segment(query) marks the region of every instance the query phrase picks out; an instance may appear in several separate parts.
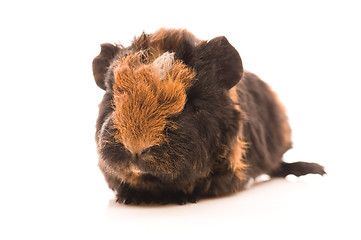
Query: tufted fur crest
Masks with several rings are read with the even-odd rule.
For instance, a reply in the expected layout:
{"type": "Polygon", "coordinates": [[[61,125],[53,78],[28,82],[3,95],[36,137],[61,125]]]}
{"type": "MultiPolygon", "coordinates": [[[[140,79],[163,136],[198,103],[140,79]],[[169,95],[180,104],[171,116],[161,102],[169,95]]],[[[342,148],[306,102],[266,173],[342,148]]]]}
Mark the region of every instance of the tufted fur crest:
{"type": "Polygon", "coordinates": [[[180,61],[174,61],[173,57],[170,53],[165,53],[152,62],[147,64],[142,62],[144,52],[139,52],[118,60],[114,65],[114,84],[113,88],[114,92],[113,98],[114,104],[114,110],[112,118],[116,130],[115,139],[122,144],[131,152],[135,154],[141,154],[145,149],[162,143],[167,140],[163,132],[166,127],[176,127],[175,123],[169,122],[166,118],[179,113],[183,110],[186,100],[186,91],[195,75],[194,72],[180,61]]]}

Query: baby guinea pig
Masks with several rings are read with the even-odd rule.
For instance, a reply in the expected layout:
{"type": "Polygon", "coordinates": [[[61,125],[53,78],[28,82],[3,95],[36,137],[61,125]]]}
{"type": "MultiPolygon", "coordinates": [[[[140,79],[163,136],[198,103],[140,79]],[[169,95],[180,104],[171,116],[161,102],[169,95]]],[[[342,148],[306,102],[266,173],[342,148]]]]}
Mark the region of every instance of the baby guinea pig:
{"type": "Polygon", "coordinates": [[[299,176],[311,173],[325,175],[323,167],[315,163],[298,162],[294,163],[285,163],[282,159],[283,154],[292,147],[291,132],[284,108],[271,88],[254,74],[243,70],[242,62],[238,53],[225,37],[217,37],[208,41],[202,41],[186,30],[161,29],[152,34],[143,34],[134,40],[129,47],[106,43],[101,45],[101,52],[93,61],[93,73],[97,85],[105,91],[103,99],[99,106],[99,114],[96,126],[96,139],[99,156],[99,166],[110,188],[115,192],[117,201],[127,204],[154,203],[180,203],[195,202],[200,198],[226,195],[242,190],[251,179],[263,174],[267,174],[272,177],[284,177],[289,174],[299,176]]]}

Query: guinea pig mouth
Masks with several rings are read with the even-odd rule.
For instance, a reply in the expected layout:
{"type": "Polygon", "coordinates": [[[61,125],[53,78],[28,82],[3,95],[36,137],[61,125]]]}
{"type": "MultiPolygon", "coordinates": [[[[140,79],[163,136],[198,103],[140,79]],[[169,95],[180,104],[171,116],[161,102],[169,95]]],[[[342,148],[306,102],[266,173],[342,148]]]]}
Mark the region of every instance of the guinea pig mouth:
{"type": "Polygon", "coordinates": [[[147,173],[142,175],[142,179],[144,182],[157,183],[161,183],[161,181],[156,177],[150,174],[147,173]]]}

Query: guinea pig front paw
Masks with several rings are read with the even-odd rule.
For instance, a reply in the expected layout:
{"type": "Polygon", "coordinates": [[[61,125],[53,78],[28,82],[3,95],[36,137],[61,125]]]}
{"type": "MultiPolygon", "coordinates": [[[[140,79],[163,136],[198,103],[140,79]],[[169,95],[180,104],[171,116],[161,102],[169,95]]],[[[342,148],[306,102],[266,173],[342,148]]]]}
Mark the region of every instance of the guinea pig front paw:
{"type": "Polygon", "coordinates": [[[122,184],[118,190],[116,198],[117,197],[116,201],[120,203],[127,204],[131,204],[138,205],[142,203],[144,203],[148,204],[152,202],[152,197],[149,193],[141,191],[139,191],[131,187],[127,184],[122,184]]]}
{"type": "Polygon", "coordinates": [[[131,191],[121,192],[121,193],[117,195],[117,197],[116,201],[127,205],[131,204],[138,205],[142,203],[144,203],[148,204],[152,202],[152,197],[148,194],[143,192],[139,192],[135,190],[129,190],[131,191]]]}
{"type": "Polygon", "coordinates": [[[199,201],[200,197],[198,195],[194,194],[190,195],[188,197],[188,202],[193,203],[197,203],[199,201]]]}
{"type": "Polygon", "coordinates": [[[138,205],[136,204],[140,204],[139,203],[135,197],[135,192],[122,192],[118,194],[117,193],[117,197],[116,201],[120,203],[127,204],[127,205],[129,204],[133,204],[131,203],[138,205]]]}

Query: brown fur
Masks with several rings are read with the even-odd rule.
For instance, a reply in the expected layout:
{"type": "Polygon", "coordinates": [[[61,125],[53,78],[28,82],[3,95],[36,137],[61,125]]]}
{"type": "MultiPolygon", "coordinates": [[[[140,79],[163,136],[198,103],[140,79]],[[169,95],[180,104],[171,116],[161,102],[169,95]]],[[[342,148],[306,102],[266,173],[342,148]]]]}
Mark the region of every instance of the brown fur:
{"type": "Polygon", "coordinates": [[[166,73],[165,79],[161,79],[152,64],[142,64],[142,53],[137,53],[119,60],[114,66],[114,73],[115,77],[114,86],[114,102],[115,110],[112,118],[117,131],[115,137],[116,140],[124,144],[128,150],[135,154],[141,154],[142,151],[152,146],[162,144],[166,139],[163,133],[166,126],[171,127],[177,127],[167,121],[167,117],[180,113],[185,105],[186,99],[186,90],[190,85],[190,81],[194,76],[194,72],[180,61],[175,62],[169,72],[166,73]]]}
{"type": "MultiPolygon", "coordinates": [[[[228,158],[230,162],[230,166],[232,170],[239,179],[242,180],[246,179],[246,175],[245,170],[247,168],[247,164],[245,163],[244,158],[246,154],[247,148],[247,142],[244,141],[243,130],[243,128],[241,124],[239,130],[238,135],[234,141],[231,146],[231,151],[228,158]]],[[[237,85],[229,90],[229,95],[234,104],[234,108],[242,115],[242,111],[239,104],[239,100],[237,92],[237,85]]]]}
{"type": "Polygon", "coordinates": [[[117,201],[127,203],[177,203],[196,202],[199,198],[226,195],[243,189],[249,180],[263,174],[268,174],[272,177],[284,177],[291,173],[299,176],[310,173],[325,174],[323,167],[317,164],[301,162],[291,163],[283,162],[282,156],[291,146],[291,132],[285,110],[277,96],[266,83],[254,74],[244,71],[241,58],[238,53],[225,37],[217,37],[208,41],[199,40],[186,30],[174,29],[162,29],[152,34],[143,34],[134,40],[131,46],[125,47],[120,45],[102,44],[100,54],[93,60],[93,73],[97,85],[106,91],[99,107],[99,115],[96,127],[96,136],[99,155],[99,165],[110,188],[116,193],[117,201]]]}

